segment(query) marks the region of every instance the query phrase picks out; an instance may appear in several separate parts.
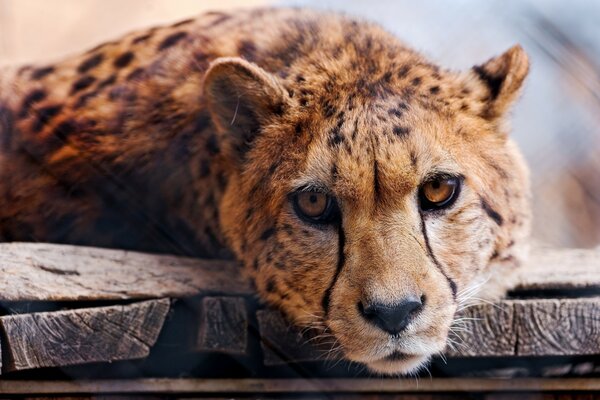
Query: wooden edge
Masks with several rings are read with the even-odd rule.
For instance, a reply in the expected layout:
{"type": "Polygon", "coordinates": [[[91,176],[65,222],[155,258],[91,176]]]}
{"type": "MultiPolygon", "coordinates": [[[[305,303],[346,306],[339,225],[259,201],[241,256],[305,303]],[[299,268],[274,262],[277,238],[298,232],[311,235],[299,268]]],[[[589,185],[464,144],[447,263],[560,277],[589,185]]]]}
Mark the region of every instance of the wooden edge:
{"type": "Polygon", "coordinates": [[[246,295],[254,293],[253,285],[244,275],[239,263],[232,261],[194,259],[190,258],[78,246],[37,243],[0,243],[0,274],[3,278],[0,282],[0,302],[45,301],[87,301],[144,299],[166,297],[179,298],[199,295],[225,292],[230,295],[246,295]]]}
{"type": "Polygon", "coordinates": [[[127,305],[76,309],[72,310],[13,315],[0,317],[0,326],[3,332],[2,350],[7,361],[3,367],[3,372],[48,367],[58,367],[95,362],[109,362],[119,360],[136,359],[148,356],[150,349],[156,341],[165,321],[170,305],[170,299],[160,299],[140,302],[127,305]]]}
{"type": "Polygon", "coordinates": [[[97,393],[111,394],[146,393],[160,394],[181,393],[354,393],[465,392],[501,392],[520,391],[524,392],[563,391],[575,390],[580,391],[600,391],[600,378],[571,378],[567,379],[549,378],[521,378],[503,379],[471,378],[438,378],[417,380],[413,379],[385,379],[351,378],[349,379],[144,379],[77,381],[0,381],[0,394],[74,394],[97,393]]]}
{"type": "Polygon", "coordinates": [[[600,248],[594,249],[558,249],[537,245],[532,248],[529,260],[524,268],[520,278],[520,282],[515,289],[519,291],[526,291],[542,289],[586,289],[593,288],[597,289],[600,296],[600,248]]]}
{"type": "Polygon", "coordinates": [[[202,299],[199,320],[199,327],[195,345],[193,347],[194,351],[216,352],[240,355],[248,355],[248,331],[249,325],[246,301],[244,298],[234,297],[206,297],[202,299]]]}
{"type": "MultiPolygon", "coordinates": [[[[586,355],[600,354],[600,297],[593,298],[561,299],[506,300],[495,304],[485,304],[472,307],[466,310],[458,317],[465,317],[459,330],[450,336],[449,345],[446,351],[447,357],[464,357],[586,355]]],[[[257,314],[265,365],[274,366],[294,362],[304,362],[321,361],[339,358],[341,355],[329,354],[328,349],[310,340],[310,336],[302,336],[299,330],[287,323],[281,313],[273,310],[260,310],[257,314]]]]}

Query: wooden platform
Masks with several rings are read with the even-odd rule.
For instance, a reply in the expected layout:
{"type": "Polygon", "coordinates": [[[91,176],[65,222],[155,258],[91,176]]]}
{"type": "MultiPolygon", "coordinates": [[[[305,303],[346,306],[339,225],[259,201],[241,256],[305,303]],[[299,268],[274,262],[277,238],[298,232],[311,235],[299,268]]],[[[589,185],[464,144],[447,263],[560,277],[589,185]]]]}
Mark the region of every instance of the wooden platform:
{"type": "Polygon", "coordinates": [[[530,272],[508,298],[498,303],[473,306],[462,313],[468,323],[446,351],[446,358],[434,361],[432,379],[427,374],[418,380],[371,378],[357,366],[343,362],[326,344],[311,341],[310,332],[303,335],[287,323],[278,311],[265,308],[256,299],[252,285],[235,262],[191,259],[93,248],[43,244],[0,243],[0,345],[2,353],[0,394],[150,393],[213,394],[265,394],[384,393],[435,392],[560,391],[571,390],[600,391],[600,252],[591,250],[564,250],[536,249],[531,260],[530,272]],[[519,379],[496,379],[523,376],[519,379]]]}

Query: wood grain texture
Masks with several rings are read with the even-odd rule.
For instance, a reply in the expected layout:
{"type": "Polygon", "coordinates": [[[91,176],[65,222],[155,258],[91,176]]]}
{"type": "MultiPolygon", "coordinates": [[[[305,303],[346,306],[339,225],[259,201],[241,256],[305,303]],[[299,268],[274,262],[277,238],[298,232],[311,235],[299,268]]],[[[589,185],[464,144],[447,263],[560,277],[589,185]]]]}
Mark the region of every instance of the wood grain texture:
{"type": "MultiPolygon", "coordinates": [[[[487,304],[470,307],[455,318],[463,320],[456,324],[456,332],[451,334],[446,353],[449,357],[529,356],[568,355],[581,355],[600,354],[600,297],[554,300],[542,299],[518,300],[507,300],[494,304],[487,304]]],[[[318,361],[325,359],[326,349],[302,336],[297,328],[290,326],[279,312],[271,310],[262,310],[257,314],[263,346],[265,365],[276,365],[292,362],[318,361]]],[[[334,353],[327,356],[335,359],[334,353]]]]}
{"type": "Polygon", "coordinates": [[[600,378],[572,378],[568,379],[548,378],[533,378],[497,379],[483,378],[436,378],[418,381],[414,379],[382,378],[302,379],[185,379],[147,378],[141,379],[78,381],[22,381],[0,380],[0,394],[30,394],[45,393],[49,394],[112,393],[127,394],[132,393],[173,394],[248,393],[371,393],[474,392],[512,392],[516,391],[531,392],[570,390],[589,391],[600,391],[600,378]]]}
{"type": "Polygon", "coordinates": [[[165,297],[185,297],[209,293],[247,294],[254,293],[250,281],[244,277],[238,264],[230,261],[197,259],[77,246],[33,243],[1,243],[0,251],[0,301],[68,301],[141,299],[165,297]]]}
{"type": "Polygon", "coordinates": [[[446,353],[449,357],[473,357],[496,356],[511,356],[515,354],[515,348],[517,341],[515,326],[514,304],[510,301],[504,301],[494,305],[486,304],[473,306],[456,315],[453,332],[450,333],[446,353]]]}
{"type": "MultiPolygon", "coordinates": [[[[163,297],[185,297],[203,294],[248,295],[254,293],[253,285],[236,261],[206,260],[105,249],[66,245],[31,243],[1,243],[0,251],[0,301],[59,301],[140,299],[163,297]]],[[[546,289],[598,288],[600,295],[600,251],[590,250],[556,250],[535,248],[517,290],[546,289]]]]}
{"type": "Polygon", "coordinates": [[[263,363],[268,366],[279,365],[294,362],[325,360],[327,354],[323,346],[318,343],[307,343],[311,338],[307,335],[303,335],[299,329],[290,325],[286,320],[281,313],[275,310],[258,310],[257,317],[263,353],[263,363]]]}
{"type": "Polygon", "coordinates": [[[243,355],[247,355],[248,345],[248,316],[246,308],[246,301],[242,298],[220,297],[206,297],[202,300],[198,336],[194,350],[198,351],[219,352],[243,355]]]}
{"type": "Polygon", "coordinates": [[[546,289],[567,289],[600,288],[600,248],[592,249],[557,249],[537,245],[532,247],[529,260],[523,269],[521,280],[516,289],[521,290],[546,289]]]}
{"type": "Polygon", "coordinates": [[[523,356],[538,355],[550,356],[555,355],[575,355],[600,354],[600,297],[594,298],[568,299],[541,299],[534,301],[515,301],[514,304],[518,343],[515,355],[523,356]]]}
{"type": "Polygon", "coordinates": [[[36,368],[65,366],[93,362],[106,362],[118,360],[143,358],[148,355],[161,330],[170,306],[170,299],[160,299],[141,302],[128,305],[78,309],[74,310],[14,315],[0,317],[0,324],[6,341],[3,346],[7,353],[3,372],[36,368]]]}

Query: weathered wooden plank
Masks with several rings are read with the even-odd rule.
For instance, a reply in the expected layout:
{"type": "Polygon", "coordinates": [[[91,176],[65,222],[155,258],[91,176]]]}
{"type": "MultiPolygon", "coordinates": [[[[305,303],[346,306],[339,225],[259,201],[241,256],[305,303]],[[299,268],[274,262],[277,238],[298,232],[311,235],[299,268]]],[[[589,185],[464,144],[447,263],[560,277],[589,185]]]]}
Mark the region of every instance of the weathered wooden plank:
{"type": "Polygon", "coordinates": [[[514,304],[510,301],[504,301],[497,304],[485,304],[472,306],[462,311],[456,317],[450,333],[446,353],[449,357],[474,357],[497,356],[511,356],[515,354],[515,348],[517,341],[515,326],[514,304]]]}
{"type": "MultiPolygon", "coordinates": [[[[448,347],[446,353],[449,357],[460,357],[576,355],[600,354],[600,297],[553,300],[541,299],[519,300],[507,300],[494,304],[487,304],[470,307],[457,316],[456,330],[450,336],[451,343],[448,347]]],[[[293,362],[319,361],[327,357],[336,357],[336,354],[329,354],[316,344],[300,334],[299,330],[289,325],[278,311],[264,310],[257,313],[259,328],[263,342],[264,358],[265,365],[276,365],[293,362]]]]}
{"type": "Polygon", "coordinates": [[[200,323],[196,344],[194,350],[199,351],[219,352],[243,355],[247,355],[248,343],[248,317],[246,307],[246,303],[243,298],[221,297],[205,297],[202,301],[199,322],[200,323]]]}
{"type": "MultiPolygon", "coordinates": [[[[253,293],[253,286],[236,261],[206,260],[105,249],[65,245],[32,243],[1,243],[0,248],[0,301],[57,301],[139,299],[162,297],[185,297],[203,294],[247,295],[253,293]]],[[[546,289],[597,288],[600,294],[600,251],[590,250],[556,250],[535,248],[517,290],[546,289]]]]}
{"type": "Polygon", "coordinates": [[[600,297],[595,298],[565,299],[541,299],[534,301],[515,301],[514,306],[518,343],[516,355],[523,356],[535,355],[539,356],[600,354],[600,297]]]}
{"type": "Polygon", "coordinates": [[[229,294],[248,294],[253,292],[251,283],[243,274],[238,264],[231,261],[193,259],[189,258],[77,246],[33,243],[1,243],[0,251],[0,301],[28,301],[32,300],[47,301],[140,299],[164,297],[186,297],[204,293],[217,293],[225,291],[229,294]]]}
{"type": "Polygon", "coordinates": [[[268,366],[285,364],[291,362],[299,362],[308,361],[325,360],[326,353],[320,348],[318,343],[309,343],[310,337],[307,335],[303,335],[299,329],[290,325],[279,311],[270,310],[257,310],[257,317],[263,353],[263,363],[268,366]]]}
{"type": "Polygon", "coordinates": [[[78,309],[74,310],[3,316],[0,321],[6,340],[3,345],[7,361],[3,371],[25,370],[35,368],[73,365],[91,362],[102,362],[146,357],[157,338],[170,307],[170,299],[144,301],[128,305],[78,309]]]}
{"type": "Polygon", "coordinates": [[[34,394],[43,393],[47,394],[114,393],[125,394],[132,393],[175,394],[213,393],[385,393],[456,392],[512,392],[516,391],[531,392],[556,391],[600,391],[600,379],[594,378],[525,378],[503,379],[477,378],[436,378],[420,380],[411,379],[355,378],[331,379],[163,379],[148,378],[144,379],[131,379],[82,381],[48,381],[0,380],[0,394],[34,394]]]}
{"type": "Polygon", "coordinates": [[[553,289],[573,289],[598,288],[600,293],[600,248],[594,249],[556,249],[537,245],[532,248],[531,255],[524,269],[516,290],[553,289]]]}

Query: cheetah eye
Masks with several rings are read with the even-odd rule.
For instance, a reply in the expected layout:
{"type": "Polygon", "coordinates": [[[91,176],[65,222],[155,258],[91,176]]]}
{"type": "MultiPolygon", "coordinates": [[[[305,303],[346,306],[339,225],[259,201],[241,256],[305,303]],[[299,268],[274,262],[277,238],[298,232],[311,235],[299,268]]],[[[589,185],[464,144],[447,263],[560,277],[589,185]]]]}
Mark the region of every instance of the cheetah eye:
{"type": "Polygon", "coordinates": [[[304,191],[300,190],[290,195],[294,210],[299,217],[305,221],[310,223],[327,224],[334,222],[340,213],[336,202],[333,197],[321,192],[315,191],[304,191]]]}
{"type": "Polygon", "coordinates": [[[426,182],[420,187],[419,196],[420,206],[422,210],[426,211],[446,208],[452,205],[458,196],[460,189],[460,179],[456,177],[440,176],[432,179],[426,182]]]}

